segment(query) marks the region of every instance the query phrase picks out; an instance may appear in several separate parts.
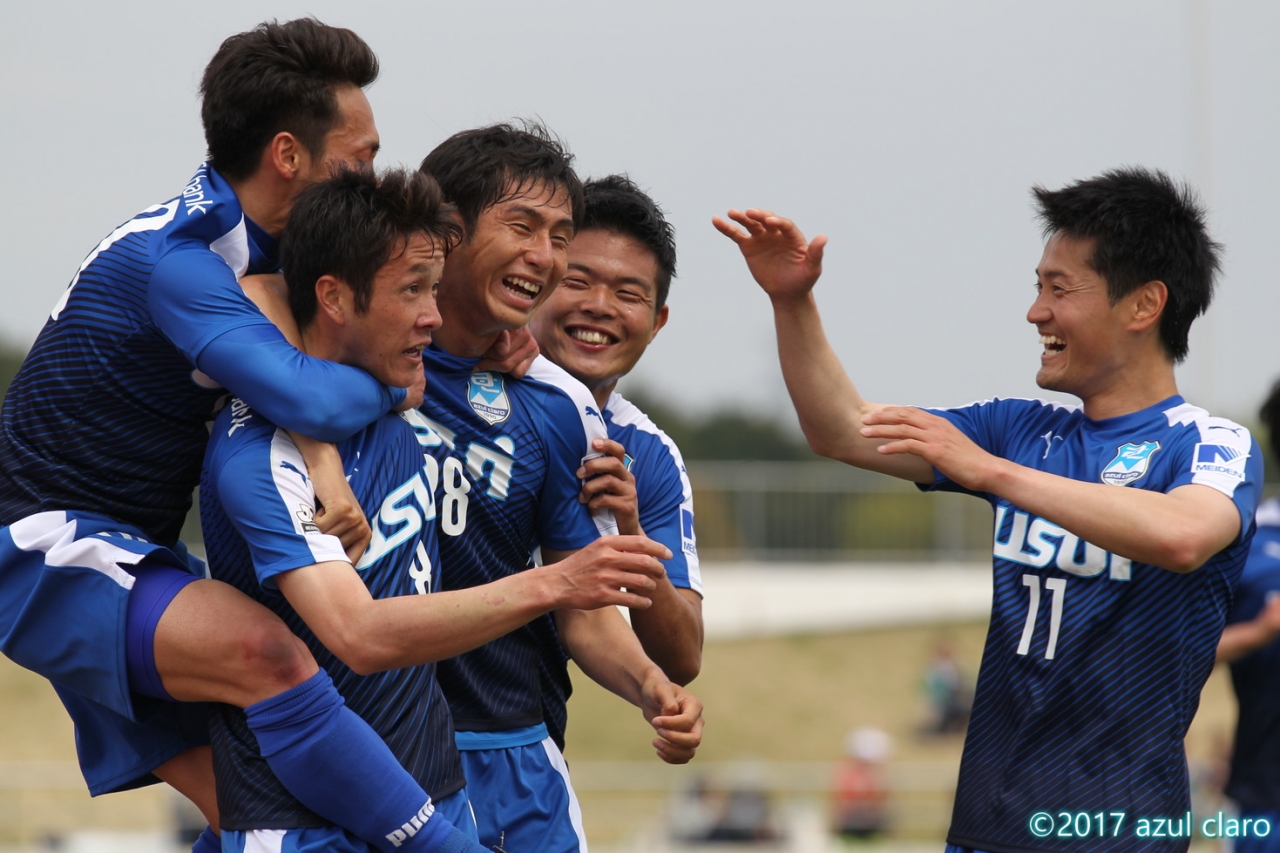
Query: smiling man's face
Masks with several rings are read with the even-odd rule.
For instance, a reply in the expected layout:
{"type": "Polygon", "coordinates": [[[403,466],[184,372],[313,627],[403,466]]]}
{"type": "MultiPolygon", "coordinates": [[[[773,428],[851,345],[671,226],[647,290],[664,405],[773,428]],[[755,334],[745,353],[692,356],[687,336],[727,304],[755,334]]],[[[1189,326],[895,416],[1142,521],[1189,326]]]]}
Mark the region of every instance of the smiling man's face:
{"type": "Polygon", "coordinates": [[[544,354],[590,388],[598,401],[612,390],[619,378],[632,370],[667,319],[667,307],[656,308],[659,267],[653,252],[629,235],[601,229],[585,230],[573,240],[569,250],[568,268],[559,288],[535,314],[530,326],[544,354]]]}
{"type": "Polygon", "coordinates": [[[450,326],[459,322],[477,334],[489,334],[525,326],[536,308],[548,299],[564,274],[568,260],[569,245],[574,236],[573,210],[566,190],[537,181],[524,192],[483,209],[461,244],[452,251],[445,266],[443,286],[450,326]],[[452,316],[455,310],[464,316],[452,316]]]}

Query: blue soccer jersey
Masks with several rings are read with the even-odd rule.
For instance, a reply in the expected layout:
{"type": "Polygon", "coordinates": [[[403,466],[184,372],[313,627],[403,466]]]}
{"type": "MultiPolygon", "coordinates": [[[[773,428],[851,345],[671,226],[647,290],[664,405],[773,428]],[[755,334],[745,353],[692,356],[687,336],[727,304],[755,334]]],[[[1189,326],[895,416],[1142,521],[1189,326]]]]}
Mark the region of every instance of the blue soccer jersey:
{"type": "MultiPolygon", "coordinates": [[[[1230,776],[1225,791],[1246,813],[1257,810],[1280,811],[1280,641],[1274,641],[1231,663],[1231,675],[1238,702],[1238,714],[1230,776]]],[[[1228,624],[1254,620],[1273,596],[1280,595],[1280,499],[1271,499],[1261,505],[1257,514],[1257,530],[1238,588],[1228,624]]]]}
{"type": "MultiPolygon", "coordinates": [[[[577,498],[581,487],[575,473],[586,457],[596,454],[590,441],[607,436],[604,421],[586,387],[544,358],[537,359],[525,379],[515,380],[496,373],[473,373],[477,360],[453,356],[433,345],[423,353],[429,385],[422,410],[440,441],[429,450],[440,464],[441,589],[461,589],[486,584],[527,568],[536,546],[560,550],[580,549],[602,534],[617,532],[608,513],[594,519],[577,498]]],[[[440,664],[439,677],[459,731],[497,732],[542,724],[540,649],[556,641],[552,617],[548,614],[488,644],[440,664]]]]}
{"type": "Polygon", "coordinates": [[[90,510],[133,525],[161,545],[175,542],[198,480],[209,421],[227,386],[286,427],[329,441],[350,434],[390,409],[404,394],[382,386],[361,370],[300,355],[242,293],[236,279],[244,274],[276,271],[277,241],[245,216],[231,186],[215,171],[204,164],[178,197],[151,207],[111,232],[87,257],[59,301],[6,394],[0,424],[0,525],[46,510],[90,510]],[[328,389],[322,400],[305,391],[316,386],[328,389]]]}
{"type": "MultiPolygon", "coordinates": [[[[1035,400],[999,399],[939,412],[986,451],[1031,468],[1082,481],[1165,493],[1187,484],[1206,485],[1232,498],[1240,514],[1241,531],[1234,543],[1189,574],[1179,574],[1110,553],[994,495],[982,494],[995,508],[993,607],[959,778],[949,843],[1000,853],[1036,850],[1186,850],[1188,840],[1155,841],[1138,835],[1140,820],[1182,820],[1190,804],[1183,740],[1196,709],[1252,538],[1261,478],[1261,454],[1246,429],[1173,397],[1149,408],[1112,419],[1091,421],[1076,407],[1035,400]],[[1104,836],[1082,839],[1033,836],[1029,821],[1035,813],[1123,813],[1125,822],[1116,836],[1109,817],[1104,836]]],[[[967,491],[939,473],[935,488],[967,491]]]]}
{"type": "MultiPolygon", "coordinates": [[[[702,595],[703,589],[695,538],[692,488],[680,453],[674,442],[631,402],[614,391],[609,398],[604,413],[608,436],[625,447],[627,468],[635,477],[641,528],[648,537],[666,546],[673,554],[672,559],[663,561],[669,579],[676,588],[690,589],[702,595]]],[[[556,643],[544,651],[544,712],[550,736],[563,751],[567,721],[567,701],[572,691],[566,656],[556,643]]]]}
{"type": "MultiPolygon", "coordinates": [[[[360,677],[325,648],[277,590],[275,579],[282,572],[346,557],[338,539],[319,532],[313,520],[315,496],[302,458],[286,434],[237,399],[215,422],[201,487],[202,522],[213,576],[234,585],[276,612],[306,644],[351,708],[385,740],[399,761],[435,800],[460,790],[465,785],[448,709],[435,678],[435,665],[415,666],[360,677]]],[[[350,484],[372,526],[373,539],[356,567],[374,598],[431,593],[438,564],[435,493],[440,467],[422,448],[437,438],[415,411],[404,416],[388,415],[338,445],[350,484]]],[[[240,830],[321,826],[329,823],[305,808],[283,788],[260,755],[242,709],[219,705],[211,720],[222,827],[240,830]]]]}

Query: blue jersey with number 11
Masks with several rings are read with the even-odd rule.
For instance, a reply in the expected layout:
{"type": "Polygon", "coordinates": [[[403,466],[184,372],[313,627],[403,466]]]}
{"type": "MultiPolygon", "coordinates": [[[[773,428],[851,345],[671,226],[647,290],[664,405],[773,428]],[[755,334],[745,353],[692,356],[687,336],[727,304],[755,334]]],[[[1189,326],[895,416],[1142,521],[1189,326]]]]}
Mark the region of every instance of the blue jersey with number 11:
{"type": "MultiPolygon", "coordinates": [[[[1112,554],[996,495],[982,494],[995,508],[993,611],[960,771],[949,843],[1000,853],[1029,850],[1186,850],[1186,839],[1158,842],[1138,836],[1140,820],[1180,819],[1190,806],[1183,740],[1195,712],[1252,538],[1262,476],[1260,451],[1246,429],[1173,397],[1149,408],[1113,419],[1089,420],[1079,408],[1036,400],[999,399],[939,412],[986,451],[1028,467],[1080,481],[1167,493],[1183,485],[1200,484],[1221,492],[1235,503],[1242,525],[1235,541],[1194,572],[1181,574],[1112,554]],[[1089,840],[1033,834],[1028,821],[1038,812],[1124,813],[1126,822],[1117,835],[1093,833],[1089,840]]],[[[935,488],[967,491],[940,474],[935,488]]]]}

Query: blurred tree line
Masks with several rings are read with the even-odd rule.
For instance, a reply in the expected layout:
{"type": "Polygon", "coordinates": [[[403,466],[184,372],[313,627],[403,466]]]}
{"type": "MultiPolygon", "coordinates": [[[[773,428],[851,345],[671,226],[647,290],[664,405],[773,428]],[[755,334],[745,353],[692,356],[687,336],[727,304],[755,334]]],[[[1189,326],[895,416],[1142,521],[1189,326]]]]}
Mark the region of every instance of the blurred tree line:
{"type": "Polygon", "coordinates": [[[9,384],[19,368],[25,356],[22,352],[12,347],[0,345],[0,400],[2,400],[9,384]]]}
{"type": "Polygon", "coordinates": [[[820,458],[810,450],[803,437],[777,420],[731,408],[721,408],[705,416],[692,417],[665,402],[660,395],[647,388],[625,388],[624,396],[649,416],[651,420],[673,440],[686,460],[736,460],[813,461],[820,458]]]}

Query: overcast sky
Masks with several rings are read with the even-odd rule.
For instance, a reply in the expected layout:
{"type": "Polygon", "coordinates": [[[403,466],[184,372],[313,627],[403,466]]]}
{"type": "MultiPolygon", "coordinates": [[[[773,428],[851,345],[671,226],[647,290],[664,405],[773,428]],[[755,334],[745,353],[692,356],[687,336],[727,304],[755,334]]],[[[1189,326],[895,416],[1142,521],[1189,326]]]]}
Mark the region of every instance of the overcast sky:
{"type": "Polygon", "coordinates": [[[869,399],[945,406],[996,395],[1036,395],[1037,335],[1024,320],[1042,244],[1028,201],[1031,184],[1053,187],[1123,164],[1154,166],[1195,183],[1210,204],[1213,232],[1226,246],[1226,270],[1217,304],[1192,333],[1192,355],[1178,375],[1186,396],[1223,414],[1249,418],[1280,368],[1279,299],[1273,271],[1280,225],[1280,5],[1269,1],[855,2],[412,3],[344,2],[46,2],[8,5],[0,32],[0,168],[5,220],[0,246],[6,277],[0,301],[0,337],[27,347],[85,254],[115,225],[179,191],[204,155],[196,90],[202,68],[223,38],[263,19],[311,14],[358,31],[380,55],[383,75],[369,92],[383,140],[382,165],[411,164],[455,130],[516,116],[539,116],[571,145],[584,176],[625,170],[660,201],[677,228],[680,256],[670,321],[632,379],[695,413],[733,403],[768,413],[788,409],[775,354],[770,312],[735,250],[708,222],[729,207],[768,206],[831,240],[819,298],[830,334],[846,367],[869,399]]]}

